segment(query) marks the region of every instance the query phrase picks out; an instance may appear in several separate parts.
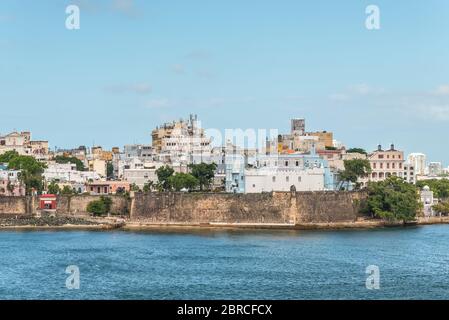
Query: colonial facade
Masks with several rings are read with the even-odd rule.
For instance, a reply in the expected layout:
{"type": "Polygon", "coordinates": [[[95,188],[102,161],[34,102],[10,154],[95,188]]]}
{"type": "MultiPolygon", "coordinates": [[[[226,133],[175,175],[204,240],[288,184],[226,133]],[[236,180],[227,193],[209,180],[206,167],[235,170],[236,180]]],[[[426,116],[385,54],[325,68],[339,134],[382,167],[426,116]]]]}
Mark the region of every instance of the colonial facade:
{"type": "Polygon", "coordinates": [[[396,150],[393,143],[388,150],[383,150],[381,145],[379,145],[377,150],[368,155],[368,160],[369,160],[372,172],[368,177],[360,179],[363,184],[369,181],[381,181],[391,176],[397,176],[403,178],[404,174],[404,155],[403,151],[396,150]]]}
{"type": "Polygon", "coordinates": [[[21,155],[25,155],[32,156],[38,159],[43,160],[47,159],[49,151],[48,141],[35,141],[31,140],[31,133],[27,131],[23,132],[13,132],[8,134],[4,136],[0,136],[0,154],[3,154],[8,151],[15,151],[21,155]]]}
{"type": "Polygon", "coordinates": [[[236,193],[254,193],[278,191],[312,191],[335,190],[334,176],[329,167],[327,161],[316,154],[310,154],[268,155],[260,155],[254,165],[249,165],[242,156],[233,156],[227,157],[226,168],[226,191],[236,193]]]}

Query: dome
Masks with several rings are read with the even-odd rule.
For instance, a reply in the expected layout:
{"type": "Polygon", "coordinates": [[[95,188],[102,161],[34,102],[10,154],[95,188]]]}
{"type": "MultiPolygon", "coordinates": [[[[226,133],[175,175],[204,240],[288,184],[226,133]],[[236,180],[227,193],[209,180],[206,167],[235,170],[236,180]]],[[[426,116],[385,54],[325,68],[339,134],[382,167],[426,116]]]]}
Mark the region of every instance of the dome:
{"type": "Polygon", "coordinates": [[[426,185],[426,186],[423,187],[423,191],[430,191],[430,187],[426,185]]]}

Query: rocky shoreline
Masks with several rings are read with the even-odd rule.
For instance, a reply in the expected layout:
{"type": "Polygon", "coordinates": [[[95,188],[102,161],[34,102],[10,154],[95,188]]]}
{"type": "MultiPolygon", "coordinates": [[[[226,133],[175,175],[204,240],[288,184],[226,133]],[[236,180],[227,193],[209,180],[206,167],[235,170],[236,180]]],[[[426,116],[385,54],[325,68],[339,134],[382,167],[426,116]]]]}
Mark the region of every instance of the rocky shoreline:
{"type": "MultiPolygon", "coordinates": [[[[42,229],[61,229],[68,230],[72,229],[77,230],[81,229],[96,230],[111,230],[115,229],[127,231],[188,230],[220,230],[293,230],[333,230],[356,229],[370,229],[392,227],[403,227],[404,223],[393,223],[380,220],[370,219],[365,219],[351,222],[323,223],[287,224],[267,224],[261,223],[257,224],[245,223],[211,223],[191,224],[169,223],[158,223],[143,221],[135,221],[112,217],[108,218],[65,216],[47,216],[39,217],[27,216],[25,217],[6,217],[0,218],[0,230],[17,229],[37,230],[42,229]]],[[[405,225],[406,226],[440,224],[449,224],[449,217],[435,217],[431,218],[420,218],[415,222],[405,225]]]]}

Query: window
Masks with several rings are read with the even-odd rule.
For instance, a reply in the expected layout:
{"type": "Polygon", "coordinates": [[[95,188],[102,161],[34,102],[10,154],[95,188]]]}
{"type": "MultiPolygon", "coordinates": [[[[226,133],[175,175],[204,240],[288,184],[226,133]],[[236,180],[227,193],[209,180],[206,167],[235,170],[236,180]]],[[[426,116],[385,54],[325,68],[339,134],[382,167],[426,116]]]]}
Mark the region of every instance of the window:
{"type": "Polygon", "coordinates": [[[289,182],[289,176],[286,177],[286,182],[289,182]]]}
{"type": "Polygon", "coordinates": [[[272,182],[276,182],[276,177],[274,175],[272,178],[272,182]]]}
{"type": "Polygon", "coordinates": [[[380,169],[383,169],[383,163],[380,163],[380,169]]]}
{"type": "Polygon", "coordinates": [[[295,164],[297,168],[299,165],[299,161],[295,161],[297,162],[295,164]]]}
{"type": "Polygon", "coordinates": [[[395,163],[392,163],[392,168],[395,169],[395,163]]]}
{"type": "Polygon", "coordinates": [[[285,166],[288,167],[289,166],[289,162],[287,161],[285,161],[285,166]]]}
{"type": "Polygon", "coordinates": [[[298,182],[301,182],[301,176],[298,177],[298,182]]]}
{"type": "Polygon", "coordinates": [[[388,169],[390,168],[390,164],[388,162],[386,165],[387,170],[388,169]]]}
{"type": "Polygon", "coordinates": [[[376,163],[373,163],[373,168],[376,169],[376,163]]]}
{"type": "Polygon", "coordinates": [[[255,184],[251,185],[254,187],[252,188],[255,188],[255,184]]]}

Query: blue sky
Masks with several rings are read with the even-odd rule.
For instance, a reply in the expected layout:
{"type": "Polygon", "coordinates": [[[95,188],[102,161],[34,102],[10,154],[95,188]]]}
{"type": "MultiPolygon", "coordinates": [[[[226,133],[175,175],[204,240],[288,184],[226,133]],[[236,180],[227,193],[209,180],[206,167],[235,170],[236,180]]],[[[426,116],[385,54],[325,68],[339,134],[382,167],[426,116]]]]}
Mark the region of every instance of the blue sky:
{"type": "Polygon", "coordinates": [[[160,1],[140,0],[39,0],[1,0],[0,8],[0,133],[16,130],[31,130],[35,139],[49,139],[52,148],[99,144],[109,147],[133,143],[151,143],[151,129],[160,123],[197,113],[205,128],[279,128],[281,132],[288,132],[290,117],[306,117],[308,130],[328,130],[349,146],[360,146],[372,151],[380,143],[388,145],[392,142],[407,152],[425,152],[430,159],[449,165],[449,153],[446,148],[449,126],[449,3],[443,0],[411,1],[316,0],[312,1],[287,0],[281,1],[229,0],[225,1],[197,0],[160,1]],[[365,29],[365,7],[371,4],[379,5],[381,15],[381,30],[365,29]],[[81,12],[81,30],[65,29],[66,6],[73,3],[79,5],[81,12]]]}

